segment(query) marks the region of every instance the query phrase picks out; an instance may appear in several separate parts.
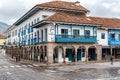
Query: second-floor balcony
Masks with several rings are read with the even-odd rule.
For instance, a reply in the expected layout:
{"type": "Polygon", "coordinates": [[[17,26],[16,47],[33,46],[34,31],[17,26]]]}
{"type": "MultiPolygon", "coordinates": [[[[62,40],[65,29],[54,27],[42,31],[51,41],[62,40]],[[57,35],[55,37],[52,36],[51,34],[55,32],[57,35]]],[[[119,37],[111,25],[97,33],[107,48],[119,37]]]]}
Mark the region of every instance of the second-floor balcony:
{"type": "Polygon", "coordinates": [[[75,35],[56,35],[55,38],[55,42],[72,42],[81,43],[79,42],[86,43],[93,43],[97,42],[97,37],[95,36],[89,36],[75,35]]]}
{"type": "Polygon", "coordinates": [[[113,39],[109,39],[108,44],[111,45],[120,45],[120,40],[113,39]]]}

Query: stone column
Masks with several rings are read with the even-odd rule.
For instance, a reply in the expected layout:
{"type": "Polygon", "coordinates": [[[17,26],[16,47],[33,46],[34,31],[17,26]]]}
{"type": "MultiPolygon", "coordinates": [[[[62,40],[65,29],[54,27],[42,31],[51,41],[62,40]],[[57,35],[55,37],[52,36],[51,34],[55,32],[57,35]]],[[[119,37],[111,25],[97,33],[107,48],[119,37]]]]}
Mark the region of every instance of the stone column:
{"type": "Polygon", "coordinates": [[[22,53],[23,52],[22,58],[25,59],[26,59],[25,54],[26,56],[26,47],[23,47],[22,51],[23,49],[22,53]]]}
{"type": "Polygon", "coordinates": [[[110,49],[111,55],[112,57],[113,49],[112,51],[112,46],[110,46],[110,49]]]}
{"type": "Polygon", "coordinates": [[[75,47],[75,63],[77,63],[77,51],[78,47],[75,47]]]}
{"type": "Polygon", "coordinates": [[[85,52],[86,60],[85,60],[87,64],[88,60],[88,46],[85,46],[85,52]]]}
{"type": "Polygon", "coordinates": [[[63,52],[64,56],[63,63],[65,61],[66,49],[66,47],[63,47],[63,51],[64,53],[63,52]]]}
{"type": "Polygon", "coordinates": [[[47,47],[47,52],[48,60],[47,61],[48,65],[53,63],[53,45],[52,44],[48,44],[47,47]]]}
{"type": "Polygon", "coordinates": [[[96,48],[96,56],[97,54],[96,58],[97,56],[97,61],[101,61],[102,59],[102,46],[101,45],[97,45],[96,48]]]}
{"type": "Polygon", "coordinates": [[[45,49],[43,45],[42,49],[44,50],[42,50],[43,52],[42,51],[43,57],[43,61],[45,64],[45,49]]]}

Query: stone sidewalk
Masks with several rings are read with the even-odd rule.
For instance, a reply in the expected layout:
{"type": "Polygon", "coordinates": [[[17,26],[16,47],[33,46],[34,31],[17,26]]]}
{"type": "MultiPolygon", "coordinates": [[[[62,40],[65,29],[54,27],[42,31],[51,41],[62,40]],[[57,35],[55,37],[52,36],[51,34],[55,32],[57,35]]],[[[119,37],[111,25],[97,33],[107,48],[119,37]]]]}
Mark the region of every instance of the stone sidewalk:
{"type": "Polygon", "coordinates": [[[86,64],[79,65],[65,66],[61,66],[57,68],[57,70],[62,71],[68,71],[66,72],[74,71],[80,69],[93,69],[93,68],[97,69],[108,68],[120,68],[120,62],[114,62],[113,66],[112,64],[111,66],[110,62],[106,62],[102,63],[94,63],[88,64],[90,63],[86,64]]]}
{"type": "MultiPolygon", "coordinates": [[[[104,62],[106,61],[100,62],[87,62],[89,63],[84,62],[74,63],[76,62],[71,63],[67,63],[66,65],[63,63],[61,63],[49,64],[50,65],[46,64],[37,62],[26,60],[20,59],[22,60],[18,63],[23,64],[29,65],[28,64],[35,66],[33,67],[39,67],[37,68],[41,67],[45,67],[51,69],[53,69],[61,71],[73,71],[79,69],[83,68],[81,69],[86,68],[86,69],[91,68],[103,68],[116,67],[120,67],[120,62],[114,62],[114,65],[111,65],[110,62],[104,62]]],[[[15,59],[16,58],[12,58],[9,56],[7,56],[11,61],[16,62],[15,59]]]]}

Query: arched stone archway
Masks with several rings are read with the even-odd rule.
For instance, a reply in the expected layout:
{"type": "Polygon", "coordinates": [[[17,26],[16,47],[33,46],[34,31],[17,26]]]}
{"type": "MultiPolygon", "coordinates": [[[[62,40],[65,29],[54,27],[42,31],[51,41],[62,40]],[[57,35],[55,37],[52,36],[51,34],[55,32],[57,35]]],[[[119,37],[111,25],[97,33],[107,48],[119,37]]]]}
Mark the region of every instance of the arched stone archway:
{"type": "Polygon", "coordinates": [[[113,47],[112,50],[112,57],[113,55],[115,59],[120,59],[120,46],[115,46],[117,47],[113,47]]]}
{"type": "Polygon", "coordinates": [[[96,50],[97,50],[95,46],[90,46],[88,49],[88,60],[91,61],[97,60],[97,55],[96,50]]]}
{"type": "Polygon", "coordinates": [[[73,46],[70,46],[66,47],[66,48],[65,61],[70,62],[75,62],[75,56],[76,58],[75,53],[75,48],[73,46]]]}
{"type": "Polygon", "coordinates": [[[84,46],[80,46],[77,50],[77,59],[78,63],[80,61],[85,61],[86,60],[85,53],[85,47],[84,46]]]}
{"type": "Polygon", "coordinates": [[[63,62],[64,58],[63,47],[61,46],[57,46],[52,50],[54,50],[53,53],[53,62],[56,63],[63,62]]]}
{"type": "Polygon", "coordinates": [[[111,51],[109,47],[102,47],[102,55],[101,53],[102,60],[109,60],[111,56],[111,51]]]}

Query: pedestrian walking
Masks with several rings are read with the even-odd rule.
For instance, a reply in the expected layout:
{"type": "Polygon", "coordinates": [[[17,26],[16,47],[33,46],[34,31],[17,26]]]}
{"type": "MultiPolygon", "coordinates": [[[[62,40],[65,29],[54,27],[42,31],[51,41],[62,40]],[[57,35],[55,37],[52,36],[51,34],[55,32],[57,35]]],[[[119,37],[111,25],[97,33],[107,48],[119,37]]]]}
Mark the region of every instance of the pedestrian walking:
{"type": "Polygon", "coordinates": [[[20,63],[20,55],[18,55],[18,60],[20,63]]]}
{"type": "Polygon", "coordinates": [[[16,62],[18,62],[18,56],[16,54],[16,62]]]}
{"type": "Polygon", "coordinates": [[[113,65],[114,58],[112,57],[114,56],[111,56],[110,61],[111,61],[111,65],[113,65]]]}

